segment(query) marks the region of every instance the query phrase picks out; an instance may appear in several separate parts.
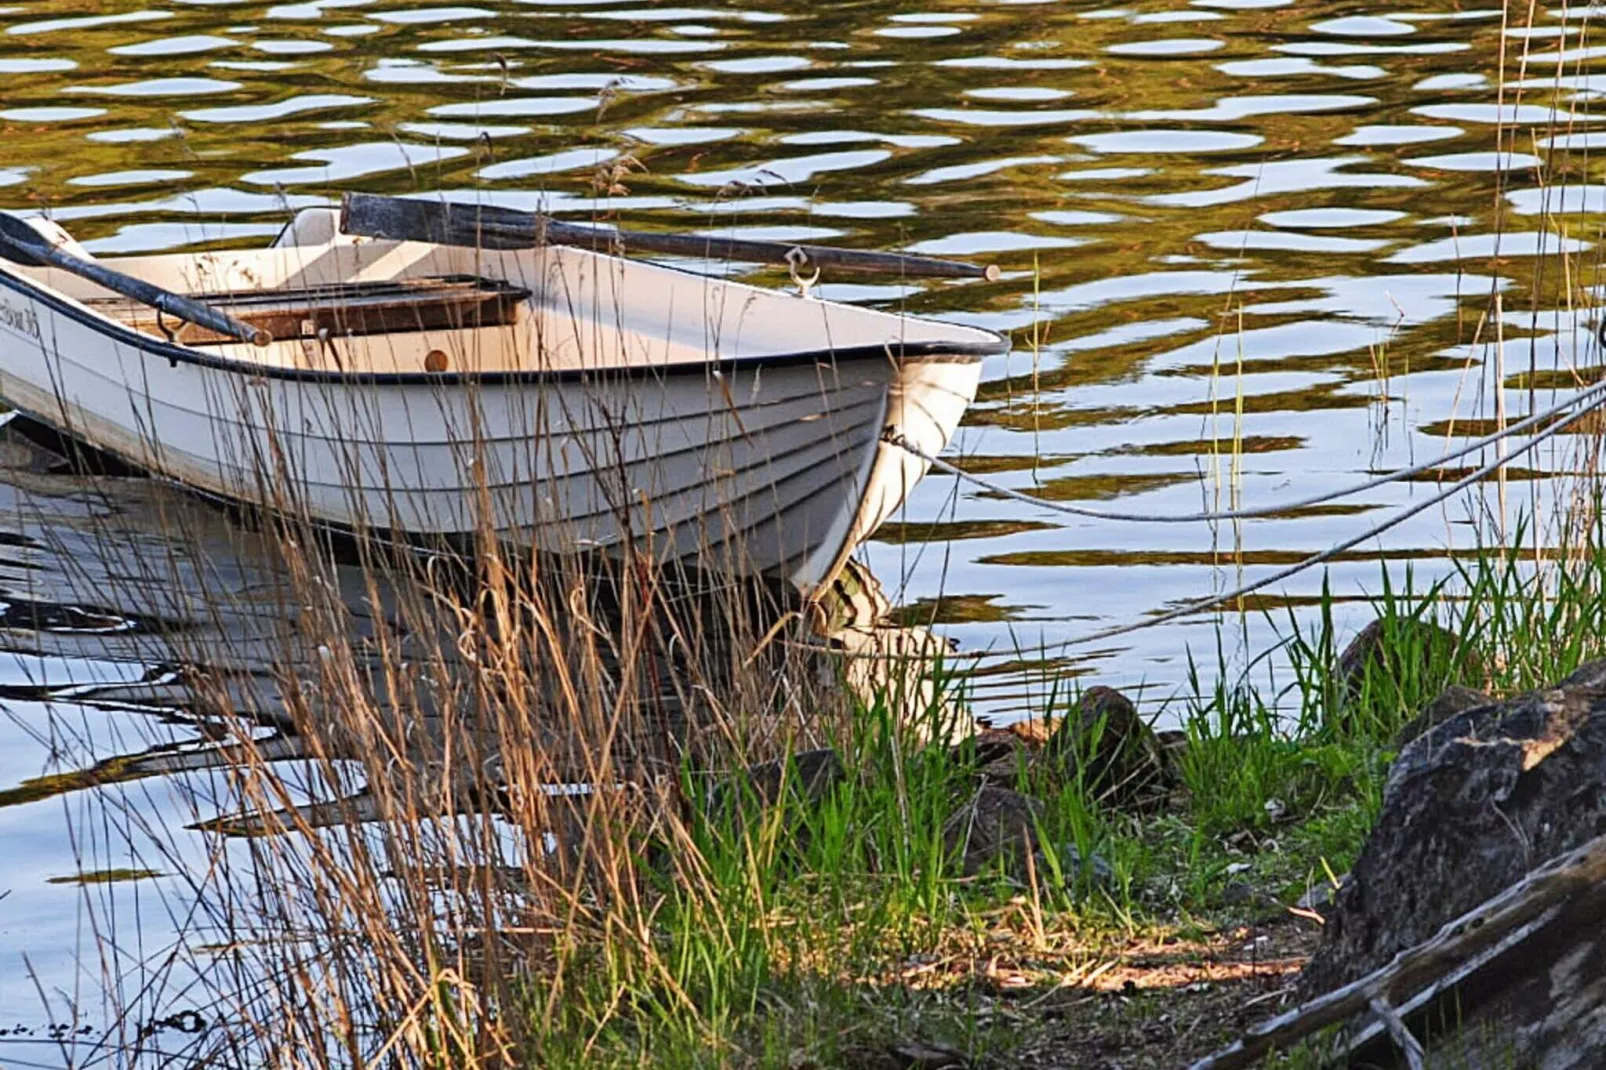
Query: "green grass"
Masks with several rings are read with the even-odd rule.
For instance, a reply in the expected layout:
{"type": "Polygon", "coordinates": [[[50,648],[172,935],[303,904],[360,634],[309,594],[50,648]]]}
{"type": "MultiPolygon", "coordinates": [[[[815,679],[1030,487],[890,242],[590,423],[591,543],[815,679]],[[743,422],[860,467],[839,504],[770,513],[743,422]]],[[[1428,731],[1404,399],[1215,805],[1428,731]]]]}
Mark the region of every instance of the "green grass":
{"type": "Polygon", "coordinates": [[[983,955],[1003,918],[1017,958],[1041,958],[1040,989],[1120,940],[1208,933],[1294,901],[1308,889],[1346,871],[1376,816],[1396,734],[1417,710],[1451,683],[1508,692],[1555,680],[1602,650],[1606,555],[1592,536],[1561,567],[1535,567],[1531,554],[1490,550],[1464,563],[1453,580],[1421,588],[1384,579],[1372,606],[1381,625],[1377,651],[1361,670],[1343,678],[1335,666],[1343,643],[1330,597],[1307,626],[1291,618],[1281,626],[1290,682],[1270,693],[1238,681],[1223,657],[1208,675],[1195,666],[1183,695],[1156,713],[1181,727],[1187,740],[1175,751],[1179,787],[1159,811],[1126,814],[1091,791],[1074,756],[1048,769],[1021,767],[1015,787],[1044,802],[1032,872],[1006,872],[1001,864],[967,877],[944,839],[944,825],[975,789],[975,748],[908,745],[882,705],[862,711],[852,738],[835,741],[851,774],[815,799],[795,790],[768,807],[750,793],[720,815],[696,814],[673,862],[655,874],[649,956],[629,940],[588,947],[570,960],[561,1011],[531,1038],[544,1064],[558,1066],[861,1065],[864,1050],[907,1035],[1003,1060],[1032,1033],[981,1013],[975,969],[920,972],[919,962],[983,955]],[[1073,856],[1101,860],[1100,872],[1070,870],[1073,856]]]}
{"type": "MultiPolygon", "coordinates": [[[[370,675],[340,671],[351,631],[330,586],[298,579],[305,604],[330,608],[303,618],[331,669],[298,724],[333,755],[355,754],[373,790],[401,820],[259,839],[249,880],[222,870],[197,895],[240,907],[219,929],[265,914],[267,920],[235,935],[276,989],[240,1013],[275,1044],[339,1047],[351,1021],[370,1022],[399,1061],[434,1066],[845,1068],[901,1064],[888,1050],[905,1041],[945,1045],[1000,1066],[1053,1059],[1076,1066],[1084,1037],[1102,1038],[1133,1065],[1178,1066],[1232,1037],[1236,1005],[1292,979],[1215,992],[1186,966],[1243,949],[1245,925],[1261,934],[1306,892],[1347,872],[1376,817],[1401,728],[1452,683],[1505,693],[1552,682],[1603,651],[1606,556],[1596,521],[1552,555],[1493,549],[1466,558],[1447,581],[1422,585],[1409,570],[1381,577],[1369,605],[1342,607],[1326,592],[1314,611],[1272,618],[1279,641],[1247,666],[1228,652],[1241,620],[1223,616],[1216,649],[1197,653],[1175,695],[1138,713],[1172,731],[1170,791],[1121,805],[1100,773],[1099,741],[1085,736],[989,775],[1036,802],[1030,847],[968,872],[950,826],[975,797],[986,756],[975,743],[943,740],[944,712],[964,702],[963,676],[936,674],[946,692],[921,726],[898,723],[896,695],[805,727],[839,756],[843,774],[821,791],[806,791],[796,768],[769,799],[739,775],[707,773],[709,754],[740,767],[769,715],[765,687],[726,737],[692,748],[700,767],[606,765],[611,739],[641,727],[617,714],[610,674],[652,648],[621,644],[611,660],[575,658],[566,708],[538,696],[575,635],[602,643],[600,627],[561,632],[544,624],[586,603],[532,594],[481,631],[482,607],[451,614],[449,640],[478,659],[465,687],[453,660],[423,654],[422,702],[396,682],[394,723],[369,694],[370,675]],[[495,776],[474,760],[471,796],[506,804],[495,816],[432,809],[429,760],[387,742],[421,708],[450,711],[472,730],[442,737],[501,757],[495,776]],[[555,779],[532,743],[560,715],[578,723],[574,754],[599,762],[588,782],[610,786],[550,811],[541,790],[555,779]],[[286,924],[320,937],[325,958],[311,968],[272,937],[286,924]],[[1357,624],[1376,618],[1376,644],[1364,664],[1339,664],[1357,624]],[[572,867],[509,849],[563,831],[572,867]],[[335,995],[311,1004],[302,971],[335,995]]],[[[425,638],[456,590],[402,591],[400,621],[425,638]]],[[[292,798],[274,761],[249,765],[250,795],[273,809],[292,798]]],[[[1080,724],[1079,693],[1046,699],[1036,716],[1080,724]]],[[[744,660],[766,683],[778,669],[744,660]]]]}

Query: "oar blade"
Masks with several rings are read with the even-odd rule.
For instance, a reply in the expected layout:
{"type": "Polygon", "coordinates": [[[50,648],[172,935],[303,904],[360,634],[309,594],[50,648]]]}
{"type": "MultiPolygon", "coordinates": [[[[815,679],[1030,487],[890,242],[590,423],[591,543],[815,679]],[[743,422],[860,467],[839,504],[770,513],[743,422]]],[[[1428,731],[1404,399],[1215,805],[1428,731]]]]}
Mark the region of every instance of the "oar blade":
{"type": "Polygon", "coordinates": [[[412,198],[400,198],[361,193],[345,193],[342,199],[340,228],[343,233],[386,240],[413,241],[501,250],[530,248],[542,241],[541,216],[498,207],[412,198]]]}
{"type": "Polygon", "coordinates": [[[49,249],[47,240],[19,217],[7,212],[0,211],[0,257],[25,266],[44,266],[47,262],[41,255],[41,251],[49,249]]]}

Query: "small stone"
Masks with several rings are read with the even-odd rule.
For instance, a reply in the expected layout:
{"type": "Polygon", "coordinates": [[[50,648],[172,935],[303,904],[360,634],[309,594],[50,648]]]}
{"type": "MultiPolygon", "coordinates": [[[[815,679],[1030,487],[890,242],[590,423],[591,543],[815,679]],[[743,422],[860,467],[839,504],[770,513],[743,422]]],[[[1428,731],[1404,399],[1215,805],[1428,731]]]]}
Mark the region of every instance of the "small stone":
{"type": "Polygon", "coordinates": [[[960,856],[965,875],[975,875],[1001,860],[1006,873],[1016,877],[1025,877],[1028,859],[1038,847],[1037,829],[1045,808],[1041,802],[1009,789],[985,783],[946,822],[943,830],[945,847],[950,856],[960,856]]]}
{"type": "Polygon", "coordinates": [[[1138,714],[1135,706],[1128,697],[1109,687],[1095,686],[1083,694],[1076,715],[1065,720],[1052,735],[1047,748],[1068,777],[1080,776],[1085,787],[1100,800],[1114,807],[1142,808],[1162,798],[1176,781],[1169,755],[1152,728],[1138,714]]]}
{"type": "Polygon", "coordinates": [[[1452,685],[1426,706],[1398,732],[1394,740],[1394,748],[1398,751],[1457,715],[1495,701],[1491,696],[1484,692],[1460,685],[1452,685]]]}
{"type": "Polygon", "coordinates": [[[1239,880],[1229,881],[1223,888],[1222,900],[1226,905],[1237,906],[1246,905],[1255,901],[1259,898],[1259,894],[1255,888],[1247,882],[1239,880]]]}
{"type": "Polygon", "coordinates": [[[967,1070],[972,1065],[967,1056],[953,1048],[922,1041],[905,1041],[891,1046],[889,1052],[896,1061],[896,1065],[904,1070],[967,1070]]]}
{"type": "Polygon", "coordinates": [[[1185,752],[1189,744],[1188,732],[1181,729],[1165,729],[1156,732],[1156,739],[1173,762],[1185,752]]]}
{"type": "Polygon", "coordinates": [[[1067,884],[1073,884],[1088,880],[1099,887],[1108,887],[1114,883],[1114,869],[1103,856],[1093,853],[1084,858],[1079,848],[1074,844],[1066,844],[1060,849],[1061,869],[1067,884]]]}

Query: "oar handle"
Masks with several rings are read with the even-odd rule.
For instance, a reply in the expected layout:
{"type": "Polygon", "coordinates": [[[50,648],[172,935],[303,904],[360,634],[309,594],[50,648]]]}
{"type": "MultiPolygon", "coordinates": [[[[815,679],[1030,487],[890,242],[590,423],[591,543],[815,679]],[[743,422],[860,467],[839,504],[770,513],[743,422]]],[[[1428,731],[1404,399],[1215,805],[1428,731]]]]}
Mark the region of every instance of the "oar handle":
{"type": "MultiPolygon", "coordinates": [[[[270,332],[242,322],[204,303],[65,252],[52,245],[41,235],[36,241],[18,236],[15,227],[7,226],[0,234],[0,253],[11,251],[22,255],[15,258],[24,263],[32,261],[51,266],[89,280],[107,289],[153,307],[176,318],[259,347],[265,347],[273,341],[270,332]]],[[[8,220],[27,226],[15,217],[6,216],[8,220]]]]}
{"type": "Polygon", "coordinates": [[[343,195],[340,226],[343,233],[393,240],[406,240],[495,249],[522,249],[547,243],[605,250],[619,248],[709,259],[726,259],[801,266],[799,256],[814,266],[830,266],[871,273],[929,277],[999,279],[999,267],[922,256],[797,243],[684,234],[605,229],[559,221],[543,215],[496,207],[347,192],[343,195]]]}

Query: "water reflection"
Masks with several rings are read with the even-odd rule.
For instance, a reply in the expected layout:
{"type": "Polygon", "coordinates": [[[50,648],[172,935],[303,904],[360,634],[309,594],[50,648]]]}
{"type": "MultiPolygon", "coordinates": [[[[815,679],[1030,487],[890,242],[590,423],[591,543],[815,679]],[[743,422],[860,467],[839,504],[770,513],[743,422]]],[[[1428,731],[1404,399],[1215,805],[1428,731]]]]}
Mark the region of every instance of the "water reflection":
{"type": "MultiPolygon", "coordinates": [[[[470,560],[402,551],[377,560],[346,538],[302,546],[302,536],[257,530],[248,518],[127,470],[102,455],[81,453],[43,428],[18,417],[0,437],[0,631],[0,704],[41,704],[143,714],[188,738],[135,737],[133,750],[90,743],[75,757],[60,749],[42,757],[51,771],[0,791],[0,805],[162,773],[228,768],[238,762],[242,731],[268,761],[317,756],[298,735],[294,708],[321,687],[320,664],[331,656],[310,591],[332,582],[342,620],[339,640],[352,643],[365,705],[389,706],[435,743],[474,729],[459,718],[447,725],[431,710],[462,690],[449,684],[402,689],[392,675],[424,666],[469,682],[504,671],[483,667],[449,606],[481,606],[484,577],[470,560]],[[292,581],[284,553],[314,558],[322,572],[292,581]],[[422,624],[408,612],[420,582],[436,619],[422,624]]],[[[893,688],[909,710],[931,700],[920,676],[946,647],[920,629],[886,626],[889,605],[874,575],[854,564],[805,616],[773,587],[655,588],[665,618],[632,657],[648,665],[644,676],[614,658],[603,667],[622,703],[631,686],[649,724],[668,733],[667,750],[652,740],[620,741],[621,758],[676,768],[705,698],[718,709],[748,699],[729,664],[770,656],[793,677],[778,683],[821,702],[836,676],[835,651],[850,651],[847,682],[867,704],[893,688]],[[731,646],[749,632],[767,639],[753,652],[731,646]],[[711,641],[696,644],[686,637],[688,628],[704,628],[711,641]],[[890,665],[888,651],[900,652],[909,665],[890,665]]],[[[624,641],[624,609],[614,597],[605,564],[580,587],[530,595],[524,606],[562,605],[580,628],[609,628],[600,657],[624,641]]],[[[565,747],[562,713],[544,717],[552,750],[565,747]]],[[[318,746],[346,746],[337,727],[318,746]]],[[[364,757],[354,737],[340,759],[364,757]]],[[[576,567],[553,560],[541,566],[548,573],[576,567]]],[[[493,751],[501,743],[494,733],[479,745],[493,751]]],[[[531,699],[561,708],[556,695],[531,699]]],[[[415,759],[431,763],[427,741],[415,759]]],[[[539,640],[522,641],[538,659],[539,640]]],[[[25,733],[41,727],[15,718],[25,733]]]]}
{"type": "MultiPolygon", "coordinates": [[[[1428,10],[1280,0],[1148,0],[1120,7],[965,0],[800,7],[748,2],[710,8],[619,0],[194,4],[102,14],[41,0],[14,0],[0,15],[0,200],[53,211],[96,252],[141,252],[271,237],[292,208],[324,202],[343,184],[391,193],[434,188],[571,217],[712,233],[739,229],[997,260],[1006,271],[998,283],[901,284],[826,277],[817,293],[1015,332],[1016,352],[994,359],[956,451],[961,465],[1020,490],[1162,514],[1308,495],[1440,452],[1445,440],[1486,430],[1502,389],[1510,419],[1601,375],[1592,314],[1606,194],[1594,164],[1606,63],[1583,8],[1428,10]]],[[[1165,692],[1185,675],[1188,651],[1214,657],[1217,620],[1196,618],[1087,649],[1055,650],[1056,640],[1173,607],[1352,536],[1431,486],[1384,487],[1356,502],[1201,530],[1074,520],[933,477],[864,553],[904,621],[935,626],[981,659],[973,693],[983,710],[1019,711],[1057,674],[1165,692]]],[[[157,651],[125,680],[92,622],[158,612],[174,577],[149,577],[153,597],[51,617],[65,583],[52,556],[21,543],[0,547],[0,583],[18,597],[15,634],[155,700],[157,651]]],[[[1335,591],[1379,590],[1383,557],[1440,576],[1497,498],[1422,514],[1329,572],[1335,591]]],[[[1254,655],[1270,642],[1264,608],[1308,607],[1322,580],[1312,575],[1230,619],[1229,640],[1254,655]]],[[[1573,463],[1561,446],[1542,451],[1507,478],[1536,492],[1512,497],[1546,509],[1544,477],[1573,463]]],[[[51,538],[87,546],[99,505],[62,493],[51,538]]],[[[10,753],[2,787],[37,777],[46,748],[10,753]]],[[[6,699],[15,724],[37,723],[48,693],[6,699]]],[[[695,265],[780,284],[783,276],[738,265],[695,265]]],[[[57,478],[22,467],[5,477],[15,487],[57,478]]],[[[191,746],[203,729],[180,718],[170,727],[191,746]]],[[[0,844],[38,843],[11,823],[0,844]]]]}
{"type": "MultiPolygon", "coordinates": [[[[169,1016],[187,1006],[167,989],[138,994],[95,988],[93,965],[108,948],[143,964],[142,941],[206,940],[205,930],[171,918],[191,912],[192,882],[211,867],[249,858],[246,836],[383,818],[382,804],[362,775],[400,763],[431,786],[462,782],[419,806],[496,813],[506,801],[483,789],[506,759],[501,728],[452,705],[498,683],[507,666],[483,667],[449,607],[477,606],[479,598],[441,603],[424,628],[405,610],[406,589],[385,564],[371,565],[346,541],[306,548],[330,569],[294,587],[278,539],[231,512],[94,456],[63,457],[64,443],[21,418],[0,430],[0,842],[13,857],[1,888],[0,962],[30,961],[61,988],[80,983],[97,998],[60,1005],[38,996],[27,971],[0,970],[0,1005],[21,1024],[15,1042],[0,1057],[62,1062],[47,1045],[63,1030],[124,1052],[141,1015],[169,1016]],[[339,724],[339,703],[322,704],[331,642],[351,643],[356,684],[373,719],[359,732],[339,724]],[[293,798],[251,796],[248,772],[270,762],[297,792],[293,798]],[[339,637],[326,635],[308,592],[330,581],[342,612],[339,637]],[[368,762],[379,724],[400,728],[401,747],[389,764],[368,762]],[[329,718],[309,737],[297,710],[329,718]],[[461,677],[452,686],[427,683],[443,671],[461,677]],[[410,690],[400,679],[421,672],[426,685],[410,690]],[[165,902],[166,910],[142,909],[140,895],[165,902]]],[[[653,629],[632,666],[616,659],[594,667],[620,691],[638,686],[630,721],[651,731],[620,733],[613,747],[618,768],[675,773],[708,710],[752,699],[743,670],[764,684],[766,657],[777,664],[770,683],[812,716],[842,694],[838,656],[847,653],[846,684],[864,697],[892,685],[910,709],[933,700],[920,674],[947,647],[920,628],[882,625],[888,604],[873,576],[857,565],[837,583],[820,620],[779,618],[767,644],[753,653],[685,639],[689,621],[716,637],[732,633],[709,614],[725,608],[721,599],[659,589],[657,605],[672,606],[673,628],[653,629]]],[[[590,762],[575,755],[592,740],[559,713],[537,714],[530,748],[552,758],[555,781],[589,781],[590,762]]],[[[439,558],[426,564],[436,592],[481,582],[439,558]]],[[[566,600],[575,628],[593,628],[591,609],[618,612],[603,589],[585,607],[566,600]]],[[[557,690],[571,679],[552,672],[526,681],[557,690]]],[[[525,698],[561,711],[557,696],[525,698]]]]}

